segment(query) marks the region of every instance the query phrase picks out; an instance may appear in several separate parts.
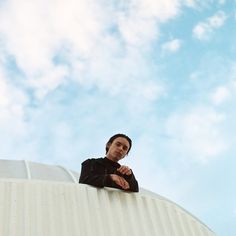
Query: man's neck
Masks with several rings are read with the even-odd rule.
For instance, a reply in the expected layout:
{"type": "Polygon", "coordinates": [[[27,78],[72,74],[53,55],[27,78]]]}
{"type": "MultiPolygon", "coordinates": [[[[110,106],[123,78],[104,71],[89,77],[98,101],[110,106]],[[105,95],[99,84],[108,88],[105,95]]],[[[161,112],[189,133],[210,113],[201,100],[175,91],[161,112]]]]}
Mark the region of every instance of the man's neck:
{"type": "Polygon", "coordinates": [[[108,156],[105,157],[109,160],[117,163],[119,161],[114,160],[112,157],[108,156]]]}

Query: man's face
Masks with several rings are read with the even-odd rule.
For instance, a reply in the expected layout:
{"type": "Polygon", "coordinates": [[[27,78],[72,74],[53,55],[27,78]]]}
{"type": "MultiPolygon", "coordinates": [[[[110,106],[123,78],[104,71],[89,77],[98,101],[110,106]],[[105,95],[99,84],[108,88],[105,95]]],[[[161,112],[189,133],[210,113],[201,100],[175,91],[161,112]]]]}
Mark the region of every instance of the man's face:
{"type": "Polygon", "coordinates": [[[130,147],[129,143],[127,139],[122,137],[117,137],[112,143],[108,143],[107,146],[108,147],[107,158],[115,162],[117,162],[122,159],[124,158],[128,151],[130,147]]]}

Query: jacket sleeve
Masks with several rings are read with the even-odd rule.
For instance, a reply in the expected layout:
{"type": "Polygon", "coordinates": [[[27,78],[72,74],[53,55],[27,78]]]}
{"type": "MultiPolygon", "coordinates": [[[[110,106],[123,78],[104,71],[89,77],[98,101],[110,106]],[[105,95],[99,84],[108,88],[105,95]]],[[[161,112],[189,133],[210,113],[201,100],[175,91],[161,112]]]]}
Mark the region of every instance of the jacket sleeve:
{"type": "Polygon", "coordinates": [[[135,192],[139,192],[139,188],[138,183],[133,173],[129,176],[126,176],[128,175],[123,176],[127,182],[128,182],[130,186],[129,191],[135,192]]]}
{"type": "Polygon", "coordinates": [[[80,176],[79,183],[88,184],[97,187],[101,187],[110,186],[112,185],[111,181],[110,176],[105,173],[98,173],[97,169],[96,168],[96,164],[93,160],[89,159],[82,163],[81,173],[80,176]]]}
{"type": "MultiPolygon", "coordinates": [[[[82,163],[81,173],[80,176],[79,183],[88,184],[97,187],[106,187],[117,188],[123,190],[122,188],[113,181],[111,180],[110,176],[111,175],[106,173],[106,169],[102,170],[100,165],[99,167],[94,159],[88,159],[82,163]]],[[[121,176],[126,179],[127,183],[128,182],[130,186],[131,187],[127,190],[133,192],[138,192],[139,190],[138,183],[133,173],[129,176],[125,175],[125,176],[122,175],[118,172],[113,173],[121,176]]]]}

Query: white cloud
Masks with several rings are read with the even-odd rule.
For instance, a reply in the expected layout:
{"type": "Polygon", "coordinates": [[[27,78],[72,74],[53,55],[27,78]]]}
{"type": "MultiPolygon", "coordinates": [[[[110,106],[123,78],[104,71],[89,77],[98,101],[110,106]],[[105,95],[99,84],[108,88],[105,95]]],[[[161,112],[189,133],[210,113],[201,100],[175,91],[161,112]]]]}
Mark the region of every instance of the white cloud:
{"type": "Polygon", "coordinates": [[[195,0],[185,0],[186,5],[189,7],[194,7],[195,5],[195,0]]]}
{"type": "Polygon", "coordinates": [[[6,77],[4,71],[0,66],[0,107],[1,119],[0,117],[1,122],[0,123],[2,123],[7,124],[9,118],[15,118],[16,120],[21,119],[19,120],[23,119],[24,115],[24,107],[27,103],[27,96],[19,89],[7,82],[6,77]]]}
{"type": "Polygon", "coordinates": [[[224,5],[226,1],[224,0],[219,0],[219,4],[222,5],[224,5]]]}
{"type": "Polygon", "coordinates": [[[198,38],[199,39],[204,39],[206,37],[206,33],[209,28],[207,24],[203,23],[200,23],[198,24],[194,27],[193,32],[194,36],[198,38]]]}
{"type": "Polygon", "coordinates": [[[205,1],[199,0],[183,0],[186,5],[187,6],[192,8],[201,9],[209,7],[210,4],[212,4],[212,0],[203,0],[205,1]]]}
{"type": "Polygon", "coordinates": [[[158,31],[156,27],[155,20],[151,18],[152,19],[142,19],[137,13],[137,15],[126,17],[128,16],[120,16],[119,23],[118,21],[119,26],[119,30],[122,36],[126,43],[133,46],[143,46],[145,45],[156,38],[158,34],[158,31]]]}
{"type": "Polygon", "coordinates": [[[194,26],[193,33],[194,37],[195,37],[200,40],[205,40],[209,39],[215,29],[222,27],[227,17],[225,13],[222,11],[218,11],[216,14],[211,17],[207,18],[206,21],[198,23],[195,27],[194,26]]]}
{"type": "Polygon", "coordinates": [[[177,39],[173,39],[173,40],[167,42],[162,45],[162,50],[170,52],[175,52],[179,50],[181,46],[181,40],[177,39]]]}
{"type": "Polygon", "coordinates": [[[214,92],[213,92],[211,96],[211,101],[212,99],[213,104],[218,105],[222,103],[228,99],[229,97],[230,99],[231,93],[228,88],[224,86],[219,86],[221,87],[217,87],[214,92]]]}
{"type": "Polygon", "coordinates": [[[224,140],[220,131],[220,126],[224,119],[224,115],[217,112],[209,108],[205,107],[200,107],[181,113],[173,114],[167,121],[166,126],[167,134],[173,138],[170,142],[170,149],[173,149],[176,155],[180,155],[184,157],[184,158],[196,160],[200,162],[206,162],[222,153],[226,147],[224,140]]]}
{"type": "MultiPolygon", "coordinates": [[[[58,0],[51,2],[44,0],[35,0],[34,2],[27,0],[22,3],[16,0],[11,0],[3,3],[0,9],[0,32],[2,40],[8,55],[10,55],[14,58],[19,69],[25,76],[25,82],[28,87],[33,88],[37,97],[41,99],[56,88],[65,83],[68,78],[76,80],[83,86],[95,86],[105,89],[109,92],[115,88],[114,83],[118,85],[117,89],[131,85],[131,91],[133,87],[131,83],[136,75],[136,89],[147,91],[150,90],[149,85],[145,86],[145,80],[147,76],[140,77],[144,72],[148,70],[148,62],[143,59],[138,60],[143,57],[143,52],[149,48],[153,40],[158,38],[159,32],[158,25],[160,21],[165,21],[176,16],[179,12],[180,4],[180,0],[141,0],[137,1],[131,0],[120,3],[118,8],[114,6],[112,1],[110,4],[93,0],[66,1],[58,0]],[[134,75],[126,75],[129,65],[133,63],[133,51],[138,58],[136,65],[132,69],[138,72],[134,75]]],[[[160,85],[152,83],[152,87],[159,89],[152,89],[152,98],[159,96],[153,92],[159,90],[160,85]]],[[[150,98],[145,92],[144,97],[150,98]]]]}
{"type": "Polygon", "coordinates": [[[236,97],[235,95],[236,89],[236,67],[234,62],[233,62],[228,66],[226,63],[224,66],[227,72],[227,78],[225,78],[225,70],[222,74],[222,75],[224,78],[224,84],[220,85],[215,87],[212,93],[209,94],[210,101],[214,104],[212,105],[221,105],[227,102],[231,103],[232,102],[233,103],[236,97]]]}
{"type": "Polygon", "coordinates": [[[179,9],[181,5],[181,2],[177,0],[151,0],[141,0],[135,1],[137,0],[131,0],[132,4],[137,11],[139,15],[144,17],[149,18],[154,17],[162,21],[165,21],[175,16],[179,13],[179,9]]]}
{"type": "MultiPolygon", "coordinates": [[[[8,154],[14,156],[18,153],[21,158],[25,155],[35,159],[40,158],[50,152],[43,142],[53,136],[48,128],[52,119],[58,133],[58,140],[54,144],[63,142],[67,147],[74,137],[63,139],[63,132],[70,132],[71,126],[56,127],[57,122],[64,124],[66,119],[59,122],[58,117],[64,115],[56,105],[46,96],[61,87],[76,83],[79,87],[74,88],[82,91],[88,89],[97,89],[111,98],[119,96],[124,104],[121,112],[110,110],[108,120],[114,120],[110,116],[125,112],[136,119],[137,115],[149,111],[150,104],[161,96],[166,88],[158,82],[158,74],[156,68],[152,71],[152,65],[145,55],[150,48],[153,41],[158,39],[159,33],[159,24],[179,14],[180,0],[138,1],[124,1],[116,8],[117,3],[92,0],[56,0],[51,2],[44,0],[25,1],[21,3],[15,0],[1,2],[0,11],[0,109],[1,114],[0,121],[1,134],[0,139],[4,140],[5,146],[1,150],[1,154],[8,154]],[[14,65],[12,69],[7,68],[13,60],[14,65]],[[32,100],[33,104],[29,104],[31,96],[38,101],[32,100]],[[17,142],[17,149],[12,148],[17,142]],[[8,133],[7,139],[4,133],[8,133]],[[5,73],[10,71],[10,75],[5,73]]],[[[91,117],[94,127],[104,127],[102,114],[100,114],[101,123],[94,121],[93,114],[91,117]]],[[[80,125],[89,127],[88,117],[79,117],[80,125]]],[[[76,95],[76,99],[83,101],[77,109],[86,109],[87,101],[76,95]]],[[[91,96],[92,103],[95,111],[99,103],[91,96]]],[[[107,113],[107,106],[101,113],[107,113]]]]}
{"type": "Polygon", "coordinates": [[[24,140],[27,135],[28,127],[25,121],[25,107],[27,106],[28,100],[27,96],[21,90],[10,83],[7,82],[7,77],[4,70],[0,67],[0,126],[0,142],[2,143],[0,153],[1,158],[13,158],[18,159],[18,152],[16,151],[20,142],[24,140]]]}
{"type": "Polygon", "coordinates": [[[55,66],[57,67],[52,67],[45,73],[47,74],[42,74],[33,78],[28,80],[28,86],[30,86],[34,88],[36,92],[35,93],[36,97],[39,99],[41,99],[45,97],[48,93],[49,92],[55,89],[60,85],[64,83],[65,83],[65,78],[68,74],[68,68],[67,68],[64,66],[55,66]]]}
{"type": "Polygon", "coordinates": [[[96,13],[95,4],[90,6],[88,1],[82,1],[78,2],[74,1],[67,2],[59,0],[50,3],[46,1],[25,1],[21,4],[17,1],[12,0],[5,3],[2,7],[0,17],[1,24],[0,31],[2,35],[9,54],[15,57],[17,65],[23,72],[30,81],[29,86],[35,87],[36,92],[42,96],[42,88],[46,96],[47,92],[52,90],[62,83],[62,77],[68,74],[65,69],[54,63],[53,59],[57,55],[58,51],[62,50],[63,46],[68,45],[68,48],[76,52],[81,57],[87,56],[95,44],[103,24],[96,13]]]}
{"type": "Polygon", "coordinates": [[[209,26],[213,28],[218,28],[222,26],[223,26],[224,23],[227,17],[226,16],[224,12],[222,11],[217,12],[214,16],[213,16],[209,18],[208,19],[209,26]]]}

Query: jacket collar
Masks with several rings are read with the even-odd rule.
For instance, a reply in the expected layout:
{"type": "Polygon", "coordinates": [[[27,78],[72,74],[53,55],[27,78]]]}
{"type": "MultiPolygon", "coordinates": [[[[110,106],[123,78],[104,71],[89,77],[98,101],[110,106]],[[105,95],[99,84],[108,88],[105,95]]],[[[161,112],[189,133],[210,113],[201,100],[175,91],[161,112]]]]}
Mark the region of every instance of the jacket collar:
{"type": "Polygon", "coordinates": [[[106,157],[103,158],[105,159],[103,159],[105,163],[106,163],[118,168],[120,167],[120,164],[117,162],[115,162],[111,160],[106,157]]]}

